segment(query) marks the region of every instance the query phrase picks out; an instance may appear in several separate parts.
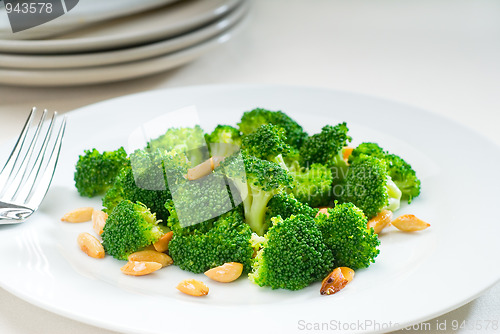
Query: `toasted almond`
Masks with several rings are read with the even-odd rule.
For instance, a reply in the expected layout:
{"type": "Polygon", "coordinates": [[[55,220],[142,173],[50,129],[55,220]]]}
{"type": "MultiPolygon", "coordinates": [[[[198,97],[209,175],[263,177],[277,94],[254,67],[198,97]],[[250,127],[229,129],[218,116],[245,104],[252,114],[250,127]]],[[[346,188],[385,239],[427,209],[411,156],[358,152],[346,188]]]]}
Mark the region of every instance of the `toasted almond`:
{"type": "Polygon", "coordinates": [[[139,276],[146,275],[151,273],[161,268],[162,266],[161,264],[157,262],[135,261],[130,261],[122,267],[121,268],[122,273],[127,274],[125,275],[139,276]]]}
{"type": "Polygon", "coordinates": [[[213,280],[220,282],[226,283],[231,282],[239,278],[242,273],[243,269],[243,264],[235,262],[229,262],[231,263],[226,263],[220,266],[213,268],[209,270],[204,273],[205,275],[213,280]]]}
{"type": "Polygon", "coordinates": [[[322,285],[320,291],[320,295],[330,295],[335,293],[339,291],[345,287],[349,282],[351,282],[354,276],[354,270],[347,267],[337,267],[322,281],[322,285]]]}
{"type": "Polygon", "coordinates": [[[220,163],[226,158],[222,156],[214,156],[210,158],[212,161],[212,169],[218,168],[217,167],[221,164],[220,163]]]}
{"type": "Polygon", "coordinates": [[[108,214],[100,210],[93,210],[92,216],[93,230],[94,230],[96,234],[100,235],[103,233],[103,229],[106,221],[108,217],[108,214]]]}
{"type": "Polygon", "coordinates": [[[104,248],[98,239],[88,233],[80,233],[77,238],[77,242],[81,250],[91,257],[96,258],[104,258],[105,254],[104,248]]]}
{"type": "Polygon", "coordinates": [[[210,174],[213,170],[213,165],[214,167],[213,160],[209,159],[205,161],[192,168],[188,169],[187,174],[187,179],[190,180],[194,180],[199,179],[210,174]]]}
{"type": "Polygon", "coordinates": [[[377,234],[381,232],[385,227],[389,225],[392,219],[393,215],[392,211],[388,210],[383,210],[376,216],[370,220],[368,221],[367,226],[368,229],[373,228],[375,233],[377,234]]]}
{"type": "Polygon", "coordinates": [[[317,218],[319,215],[319,214],[323,214],[327,215],[327,217],[330,215],[328,211],[329,207],[320,207],[318,213],[316,215],[317,218]]]}
{"type": "Polygon", "coordinates": [[[168,250],[168,245],[171,240],[173,236],[173,231],[171,231],[166,233],[158,240],[158,241],[153,244],[154,248],[156,251],[164,253],[165,252],[168,250]]]}
{"type": "Polygon", "coordinates": [[[193,296],[203,296],[208,294],[209,290],[209,289],[203,282],[193,279],[189,279],[191,280],[184,280],[179,283],[176,288],[180,291],[186,294],[193,296]]]}
{"type": "Polygon", "coordinates": [[[128,260],[131,262],[155,262],[160,263],[164,267],[172,264],[173,262],[172,258],[166,254],[153,250],[144,250],[133,253],[128,256],[128,260]]]}
{"type": "Polygon", "coordinates": [[[420,231],[425,229],[429,227],[431,225],[411,214],[407,214],[397,217],[396,219],[392,220],[391,224],[401,231],[408,232],[420,231]]]}
{"type": "Polygon", "coordinates": [[[219,166],[220,162],[224,160],[225,158],[226,157],[214,156],[207,160],[190,169],[188,169],[186,177],[189,180],[194,180],[199,179],[208,175],[216,168],[219,166]]]}
{"type": "Polygon", "coordinates": [[[342,154],[343,152],[343,157],[344,161],[346,161],[347,163],[349,156],[353,153],[351,152],[355,149],[352,147],[351,147],[345,146],[347,147],[343,147],[342,154]]]}
{"type": "Polygon", "coordinates": [[[92,219],[92,214],[94,210],[92,207],[82,207],[69,212],[64,215],[61,219],[61,221],[63,221],[73,223],[77,223],[89,221],[92,219]]]}

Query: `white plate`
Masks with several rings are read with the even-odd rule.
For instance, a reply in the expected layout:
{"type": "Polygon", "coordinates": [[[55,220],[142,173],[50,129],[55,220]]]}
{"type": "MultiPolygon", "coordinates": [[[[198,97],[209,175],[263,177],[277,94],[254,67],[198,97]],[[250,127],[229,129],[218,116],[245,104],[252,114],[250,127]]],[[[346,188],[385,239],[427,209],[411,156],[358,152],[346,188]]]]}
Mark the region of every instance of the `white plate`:
{"type": "Polygon", "coordinates": [[[0,54],[0,68],[15,69],[47,69],[78,68],[116,64],[134,61],[165,55],[172,52],[198,44],[223,32],[232,26],[241,19],[246,11],[246,6],[242,5],[236,9],[215,22],[194,31],[165,40],[130,48],[100,52],[77,54],[55,55],[22,55],[0,54]]]}
{"type": "Polygon", "coordinates": [[[133,62],[100,67],[96,67],[69,69],[48,69],[42,70],[0,69],[0,84],[23,86],[54,87],[73,85],[84,85],[106,83],[142,77],[166,71],[188,63],[201,56],[213,48],[226,42],[232,38],[238,31],[239,25],[237,24],[215,37],[194,46],[171,53],[133,62]]]}
{"type": "Polygon", "coordinates": [[[242,0],[186,0],[154,10],[100,24],[49,40],[0,40],[0,52],[7,53],[50,54],[88,52],[98,50],[107,50],[165,39],[169,37],[189,31],[215,20],[225,14],[238,5],[242,0]]]}
{"type": "MultiPolygon", "coordinates": [[[[143,0],[139,1],[133,0],[81,0],[73,9],[66,14],[44,24],[17,33],[13,33],[8,19],[0,21],[0,39],[12,40],[21,39],[36,39],[45,38],[65,33],[72,30],[78,29],[102,21],[133,14],[143,11],[162,6],[178,0],[143,0]]],[[[7,18],[6,8],[0,4],[0,17],[7,18]]]]}
{"type": "MultiPolygon", "coordinates": [[[[481,136],[454,122],[428,112],[401,104],[355,94],[312,88],[273,86],[204,86],[155,91],[116,99],[89,106],[69,114],[67,133],[53,185],[39,211],[23,225],[0,226],[1,261],[0,285],[21,298],[59,314],[90,324],[129,333],[280,333],[302,333],[312,326],[345,326],[351,328],[332,332],[369,332],[393,330],[438,316],[466,303],[497,282],[500,277],[500,268],[494,258],[500,253],[498,213],[500,180],[495,177],[500,160],[500,149],[481,136]],[[118,270],[124,264],[109,257],[102,260],[90,259],[77,248],[76,239],[78,233],[91,230],[91,223],[65,224],[58,220],[66,211],[82,206],[99,206],[99,200],[80,199],[73,185],[74,164],[84,149],[95,147],[106,151],[127,144],[128,135],[141,124],[163,114],[190,105],[198,106],[202,127],[210,131],[216,124],[236,124],[242,112],[258,106],[284,110],[304,126],[309,133],[319,131],[323,125],[346,121],[356,144],[363,140],[376,141],[386,148],[405,157],[416,169],[422,181],[422,194],[409,206],[403,206],[399,213],[413,213],[432,224],[428,230],[412,234],[391,230],[381,236],[381,251],[376,264],[365,270],[359,270],[351,283],[339,293],[331,296],[319,296],[319,283],[296,292],[259,288],[243,278],[231,284],[216,283],[201,275],[195,275],[172,266],[147,277],[127,277],[118,270]],[[210,292],[206,298],[195,298],[183,295],[175,289],[176,283],[185,278],[198,278],[209,284],[210,292]],[[471,159],[471,154],[481,159],[471,159]]],[[[6,157],[10,147],[3,146],[0,155],[6,157]]]]}

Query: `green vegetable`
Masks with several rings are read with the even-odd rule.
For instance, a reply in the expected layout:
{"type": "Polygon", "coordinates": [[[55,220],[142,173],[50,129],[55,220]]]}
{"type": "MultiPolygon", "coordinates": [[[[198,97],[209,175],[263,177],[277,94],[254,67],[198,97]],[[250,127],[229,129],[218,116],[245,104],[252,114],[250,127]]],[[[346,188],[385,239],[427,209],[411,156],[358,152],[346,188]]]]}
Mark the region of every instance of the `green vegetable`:
{"type": "Polygon", "coordinates": [[[239,129],[244,135],[248,135],[258,129],[262,124],[272,124],[282,128],[285,132],[287,144],[298,149],[302,146],[302,144],[307,137],[307,133],[303,131],[302,127],[299,124],[284,113],[280,111],[272,111],[260,108],[255,109],[244,113],[241,119],[240,123],[238,123],[239,129]]]}
{"type": "Polygon", "coordinates": [[[242,149],[246,154],[265,160],[271,161],[277,163],[284,169],[288,169],[283,159],[290,151],[290,147],[286,142],[285,131],[281,128],[271,124],[264,124],[251,133],[244,137],[242,143],[242,149]]]}
{"type": "Polygon", "coordinates": [[[348,135],[348,129],[346,123],[342,123],[335,126],[328,125],[323,127],[320,133],[314,135],[307,138],[300,150],[301,165],[306,167],[316,163],[325,165],[331,168],[334,181],[336,184],[344,178],[347,171],[347,164],[343,158],[343,149],[352,138],[348,135]]]}
{"type": "MultiPolygon", "coordinates": [[[[252,256],[254,252],[251,241],[252,232],[250,228],[244,221],[239,209],[236,209],[223,215],[217,219],[188,228],[182,228],[178,223],[170,221],[169,224],[173,225],[174,232],[173,237],[169,244],[169,253],[175,263],[182,269],[196,273],[200,273],[228,262],[238,262],[243,264],[244,270],[246,273],[251,269],[252,256]]],[[[175,218],[175,213],[170,216],[175,218]]]]}
{"type": "Polygon", "coordinates": [[[195,180],[178,182],[174,188],[171,188],[173,201],[175,204],[176,212],[182,226],[194,225],[219,216],[231,210],[240,203],[235,205],[230,195],[231,193],[226,184],[225,178],[217,173],[213,173],[203,178],[195,180]]]}
{"type": "Polygon", "coordinates": [[[318,163],[314,163],[307,168],[301,167],[296,167],[290,170],[290,172],[294,180],[293,193],[298,200],[313,207],[325,206],[329,204],[333,196],[332,188],[333,178],[331,169],[324,165],[318,163]]]}
{"type": "Polygon", "coordinates": [[[364,142],[360,144],[354,149],[349,157],[349,163],[351,163],[361,156],[363,155],[367,155],[375,157],[380,159],[384,158],[386,153],[384,151],[377,143],[368,142],[364,142]]]}
{"type": "Polygon", "coordinates": [[[354,149],[349,158],[350,163],[365,155],[372,156],[384,160],[388,167],[388,171],[391,178],[400,190],[401,190],[403,199],[407,199],[410,204],[412,199],[419,196],[420,192],[421,182],[416,175],[416,173],[409,163],[407,163],[404,159],[397,155],[388,153],[389,152],[383,150],[378,144],[366,142],[359,145],[354,149]]]}
{"type": "Polygon", "coordinates": [[[173,151],[166,153],[159,150],[149,153],[143,150],[138,150],[130,155],[131,165],[122,169],[115,181],[114,185],[107,191],[103,199],[103,205],[106,212],[110,213],[117,204],[123,200],[129,200],[133,202],[140,202],[144,204],[162,220],[166,220],[169,214],[164,205],[166,201],[172,198],[170,186],[180,181],[190,165],[183,154],[173,151]]]}
{"type": "Polygon", "coordinates": [[[379,239],[372,229],[367,229],[367,219],[361,210],[351,203],[338,204],[332,209],[328,209],[329,216],[321,213],[315,219],[319,229],[322,233],[325,244],[332,250],[335,261],[335,267],[348,267],[355,270],[361,268],[365,268],[376,261],[375,259],[379,253],[378,247],[380,243],[379,239]]]}
{"type": "Polygon", "coordinates": [[[340,189],[334,189],[335,193],[339,192],[338,199],[343,203],[351,202],[362,210],[369,219],[373,218],[382,210],[387,209],[394,211],[398,209],[400,205],[401,192],[389,175],[385,161],[374,157],[365,155],[355,160],[350,166],[348,170],[347,175],[340,185],[340,189]]]}
{"type": "Polygon", "coordinates": [[[217,170],[221,172],[231,180],[233,187],[231,190],[234,198],[238,193],[243,202],[245,220],[258,235],[263,235],[268,227],[265,220],[267,205],[274,195],[290,190],[293,180],[288,171],[282,168],[277,163],[259,159],[254,156],[244,155],[234,155],[225,159],[217,170]]]}
{"type": "Polygon", "coordinates": [[[129,162],[125,151],[123,147],[122,147],[115,151],[105,151],[101,154],[95,148],[91,150],[85,150],[84,155],[80,155],[76,165],[76,169],[74,176],[75,185],[81,196],[91,197],[105,193],[112,186],[115,179],[118,174],[123,167],[127,166],[129,162]]]}
{"type": "Polygon", "coordinates": [[[269,201],[267,210],[266,215],[266,225],[271,226],[272,222],[272,218],[279,216],[284,219],[288,218],[292,215],[297,215],[302,214],[314,218],[319,210],[315,208],[312,208],[306,204],[297,200],[292,194],[281,193],[276,195],[269,201]]]}
{"type": "Polygon", "coordinates": [[[163,233],[162,229],[158,225],[155,215],[144,205],[140,203],[133,203],[125,199],[118,204],[109,215],[104,226],[102,236],[103,241],[102,243],[106,253],[120,260],[126,260],[129,255],[146,247],[159,240],[163,233]]]}
{"type": "Polygon", "coordinates": [[[175,128],[169,128],[166,133],[159,137],[150,141],[147,145],[146,151],[153,152],[158,149],[168,151],[174,150],[180,153],[184,153],[188,158],[192,165],[195,166],[208,159],[208,149],[205,142],[204,133],[200,126],[198,125],[192,128],[187,127],[175,128]]]}
{"type": "Polygon", "coordinates": [[[285,219],[279,217],[273,218],[274,223],[267,233],[261,249],[257,254],[253,267],[253,271],[249,275],[249,279],[260,286],[269,286],[274,289],[280,289],[299,290],[316,281],[323,279],[333,268],[333,258],[332,253],[324,244],[322,235],[315,222],[310,216],[298,215],[285,219]]]}
{"type": "Polygon", "coordinates": [[[205,134],[205,139],[209,147],[211,156],[221,156],[225,157],[229,156],[239,150],[242,144],[240,131],[232,126],[226,125],[218,125],[211,134],[205,134]]]}

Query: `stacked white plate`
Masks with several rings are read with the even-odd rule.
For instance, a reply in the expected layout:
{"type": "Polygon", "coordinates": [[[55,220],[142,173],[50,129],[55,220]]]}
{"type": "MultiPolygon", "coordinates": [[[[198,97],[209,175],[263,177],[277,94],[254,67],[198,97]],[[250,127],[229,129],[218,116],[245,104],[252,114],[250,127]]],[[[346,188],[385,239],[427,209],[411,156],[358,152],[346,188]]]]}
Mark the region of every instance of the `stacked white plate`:
{"type": "MultiPolygon", "coordinates": [[[[248,4],[246,0],[148,0],[134,1],[124,0],[90,1],[82,1],[69,13],[46,24],[13,35],[7,22],[0,24],[0,84],[7,84],[27,86],[59,86],[103,83],[135,78],[165,71],[192,61],[215,46],[225,42],[231,38],[247,11],[248,4]]],[[[5,14],[5,8],[0,8],[0,17],[5,14]]]]}

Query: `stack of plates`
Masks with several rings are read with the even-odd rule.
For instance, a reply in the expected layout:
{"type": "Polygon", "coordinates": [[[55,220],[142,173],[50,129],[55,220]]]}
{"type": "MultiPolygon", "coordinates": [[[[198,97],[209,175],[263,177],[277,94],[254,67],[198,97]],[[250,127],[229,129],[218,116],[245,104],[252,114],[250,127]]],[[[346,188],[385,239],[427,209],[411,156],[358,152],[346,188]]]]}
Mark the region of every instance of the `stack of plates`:
{"type": "Polygon", "coordinates": [[[5,27],[0,26],[0,84],[10,84],[28,86],[57,86],[91,84],[116,81],[140,77],[167,70],[192,61],[213,47],[228,40],[233,36],[235,29],[246,14],[248,5],[245,0],[141,0],[140,7],[128,6],[139,1],[116,0],[107,0],[106,6],[120,5],[114,9],[102,10],[102,1],[98,0],[89,11],[100,12],[100,16],[87,12],[83,1],[71,12],[47,24],[15,34],[2,31],[5,27]],[[25,38],[46,38],[34,40],[25,38]],[[113,14],[104,15],[104,11],[113,14]]]}

